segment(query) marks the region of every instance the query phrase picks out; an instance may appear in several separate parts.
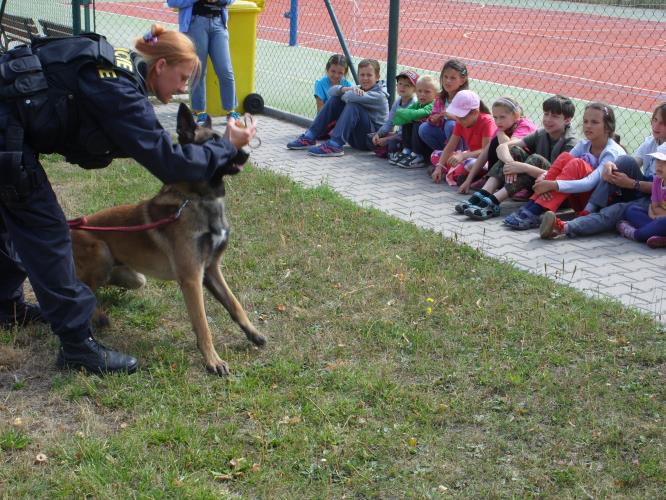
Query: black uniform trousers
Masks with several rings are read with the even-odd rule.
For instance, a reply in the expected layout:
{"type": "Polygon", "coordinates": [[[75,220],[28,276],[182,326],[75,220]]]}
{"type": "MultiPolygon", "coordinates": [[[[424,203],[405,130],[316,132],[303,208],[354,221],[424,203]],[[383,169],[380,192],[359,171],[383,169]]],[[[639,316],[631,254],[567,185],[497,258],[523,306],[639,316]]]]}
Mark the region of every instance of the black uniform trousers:
{"type": "Polygon", "coordinates": [[[23,283],[28,277],[45,317],[54,332],[66,341],[77,341],[90,335],[90,321],[96,306],[95,296],[88,287],[78,280],[75,272],[70,235],[64,214],[42,167],[34,154],[26,144],[23,150],[23,167],[31,179],[29,192],[14,197],[16,187],[12,183],[16,177],[11,171],[11,166],[1,160],[6,149],[3,124],[7,121],[0,106],[0,302],[23,300],[23,283]]]}

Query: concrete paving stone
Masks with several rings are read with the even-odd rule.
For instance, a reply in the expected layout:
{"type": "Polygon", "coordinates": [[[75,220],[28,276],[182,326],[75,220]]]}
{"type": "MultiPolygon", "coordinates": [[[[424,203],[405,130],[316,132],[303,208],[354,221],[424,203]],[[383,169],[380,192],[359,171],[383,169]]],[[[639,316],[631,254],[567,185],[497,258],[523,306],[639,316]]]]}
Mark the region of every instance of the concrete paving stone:
{"type": "Polygon", "coordinates": [[[638,290],[641,292],[656,292],[660,290],[660,286],[655,280],[649,279],[650,280],[638,281],[634,281],[629,284],[633,289],[638,290]]]}
{"type": "Polygon", "coordinates": [[[641,292],[637,292],[629,293],[628,296],[636,298],[637,300],[641,300],[645,302],[650,305],[655,306],[654,310],[663,312],[664,309],[660,306],[666,302],[666,295],[663,290],[652,290],[654,291],[641,292]]]}
{"type": "Polygon", "coordinates": [[[658,287],[666,291],[666,275],[663,273],[655,273],[653,279],[657,287],[658,287]]]}
{"type": "Polygon", "coordinates": [[[620,283],[628,283],[632,281],[625,275],[618,273],[607,274],[602,277],[593,277],[589,280],[594,283],[598,283],[600,287],[607,286],[611,286],[620,283]]]}
{"type": "MultiPolygon", "coordinates": [[[[509,201],[502,204],[502,217],[483,222],[470,221],[454,214],[454,205],[470,196],[458,194],[456,188],[434,184],[424,170],[405,170],[389,166],[386,161],[366,152],[360,153],[345,147],[345,156],[336,158],[316,158],[299,151],[288,151],[284,145],[304,131],[301,127],[269,116],[260,116],[259,127],[262,146],[252,151],[252,162],[258,167],[282,174],[307,187],[327,186],[363,206],[371,206],[427,229],[436,231],[451,240],[466,244],[500,260],[532,273],[549,275],[558,282],[566,283],[591,295],[612,297],[632,307],[637,307],[659,318],[666,317],[666,302],[660,292],[666,289],[666,276],[662,279],[660,272],[666,265],[666,250],[650,250],[646,245],[629,241],[610,233],[586,238],[566,238],[554,241],[541,241],[536,230],[519,232],[505,229],[501,224],[503,217],[521,207],[521,203],[509,201]],[[562,258],[565,262],[564,272],[560,269],[562,258]]],[[[156,114],[167,130],[175,130],[177,104],[156,106],[156,114]]],[[[213,123],[219,128],[225,122],[216,118],[213,123]]]]}
{"type": "Polygon", "coordinates": [[[655,268],[651,266],[646,268],[638,269],[634,270],[631,274],[632,280],[639,282],[647,280],[653,280],[655,273],[655,268]]]}

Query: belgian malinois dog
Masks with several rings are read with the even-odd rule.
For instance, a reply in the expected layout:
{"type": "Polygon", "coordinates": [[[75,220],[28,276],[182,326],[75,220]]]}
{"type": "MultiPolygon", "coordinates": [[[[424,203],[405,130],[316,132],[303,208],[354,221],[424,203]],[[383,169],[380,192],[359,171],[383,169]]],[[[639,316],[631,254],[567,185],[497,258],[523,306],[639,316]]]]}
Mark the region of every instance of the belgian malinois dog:
{"type": "MultiPolygon", "coordinates": [[[[137,226],[154,223],[180,211],[180,216],[168,225],[140,232],[118,232],[71,230],[77,276],[94,291],[100,286],[113,285],[129,288],[138,288],[146,284],[143,274],[164,280],[175,280],[179,283],[206,367],[211,372],[222,376],[228,373],[228,364],[219,357],[214,347],[204,308],[203,284],[211,292],[255,345],[262,346],[266,341],[250,321],[243,308],[227,285],[220,269],[221,258],[228,241],[229,228],[225,213],[223,176],[237,174],[249,156],[245,151],[239,151],[238,155],[224,167],[208,182],[186,182],[164,185],[154,197],[139,204],[117,206],[100,211],[87,218],[87,225],[115,227],[137,226]]],[[[210,125],[197,126],[188,107],[181,103],[177,119],[177,131],[180,144],[203,143],[217,135],[210,125]]],[[[97,323],[109,323],[105,315],[98,310],[97,323]]]]}

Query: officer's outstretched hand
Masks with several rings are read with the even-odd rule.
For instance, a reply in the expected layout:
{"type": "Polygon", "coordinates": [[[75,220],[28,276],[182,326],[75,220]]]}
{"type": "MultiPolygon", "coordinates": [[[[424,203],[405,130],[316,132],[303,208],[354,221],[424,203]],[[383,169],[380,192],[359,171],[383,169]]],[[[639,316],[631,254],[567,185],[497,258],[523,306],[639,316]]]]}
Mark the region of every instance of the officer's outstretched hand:
{"type": "Polygon", "coordinates": [[[227,123],[227,126],[225,132],[225,137],[239,150],[243,147],[249,145],[256,135],[257,129],[256,130],[257,123],[256,119],[248,113],[246,113],[240,118],[236,120],[230,118],[227,123]]]}

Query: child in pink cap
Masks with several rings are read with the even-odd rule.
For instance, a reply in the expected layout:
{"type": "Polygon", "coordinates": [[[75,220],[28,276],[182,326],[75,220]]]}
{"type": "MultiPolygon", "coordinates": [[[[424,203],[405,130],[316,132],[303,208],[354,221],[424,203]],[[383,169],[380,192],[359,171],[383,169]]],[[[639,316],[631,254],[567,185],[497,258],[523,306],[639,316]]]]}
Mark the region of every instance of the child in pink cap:
{"type": "Polygon", "coordinates": [[[433,181],[438,183],[446,177],[450,185],[456,185],[453,175],[466,175],[467,170],[486,147],[495,135],[497,128],[489,110],[476,93],[470,90],[462,90],[457,93],[446,110],[447,114],[456,120],[456,125],[451,136],[438,161],[432,174],[433,181]],[[461,139],[466,143],[468,150],[464,151],[455,151],[461,139]]]}

